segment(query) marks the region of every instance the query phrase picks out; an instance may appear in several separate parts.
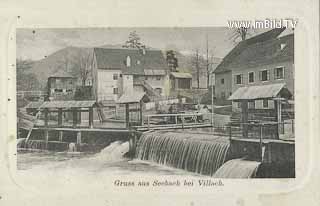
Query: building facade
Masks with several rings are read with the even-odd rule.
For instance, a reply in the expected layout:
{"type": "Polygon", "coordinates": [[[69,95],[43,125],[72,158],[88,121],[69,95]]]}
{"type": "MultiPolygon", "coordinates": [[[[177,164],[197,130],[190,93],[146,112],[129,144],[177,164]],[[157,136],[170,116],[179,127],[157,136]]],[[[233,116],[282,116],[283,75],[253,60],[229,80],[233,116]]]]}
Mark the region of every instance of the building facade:
{"type": "Polygon", "coordinates": [[[56,73],[52,75],[49,76],[47,84],[48,92],[48,96],[50,100],[72,100],[74,97],[77,85],[77,78],[74,77],[67,73],[62,70],[61,70],[56,73]]]}
{"type": "MultiPolygon", "coordinates": [[[[282,37],[278,37],[284,29],[274,29],[239,43],[223,60],[215,71],[215,93],[217,99],[226,101],[239,87],[247,87],[259,85],[266,85],[271,84],[284,83],[291,93],[294,94],[294,35],[290,34],[282,37]]],[[[249,109],[274,109],[274,101],[270,100],[256,100],[253,102],[249,102],[249,109]]],[[[239,111],[240,107],[239,103],[233,102],[232,105],[233,111],[239,111]]]]}
{"type": "Polygon", "coordinates": [[[139,91],[143,91],[150,95],[167,96],[169,95],[169,70],[165,58],[160,50],[142,49],[116,48],[94,48],[93,85],[94,94],[97,101],[111,100],[116,102],[125,92],[139,91]]]}

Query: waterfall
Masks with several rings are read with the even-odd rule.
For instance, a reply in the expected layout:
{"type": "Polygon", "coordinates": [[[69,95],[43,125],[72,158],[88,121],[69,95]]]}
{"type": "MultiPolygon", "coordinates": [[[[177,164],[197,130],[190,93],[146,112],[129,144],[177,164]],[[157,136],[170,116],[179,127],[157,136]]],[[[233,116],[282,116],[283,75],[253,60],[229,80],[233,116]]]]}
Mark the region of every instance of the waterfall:
{"type": "Polygon", "coordinates": [[[213,176],[213,177],[218,178],[252,178],[256,176],[257,171],[260,164],[260,162],[247,160],[243,159],[233,159],[228,161],[219,168],[213,176]]]}
{"type": "Polygon", "coordinates": [[[142,135],[138,143],[136,157],[138,159],[150,161],[169,166],[205,175],[209,175],[212,176],[215,172],[225,161],[229,147],[229,143],[228,139],[215,137],[211,134],[196,134],[196,136],[191,133],[163,132],[150,132],[142,135]]]}
{"type": "Polygon", "coordinates": [[[123,159],[123,157],[129,150],[129,142],[126,142],[117,141],[113,142],[108,146],[103,149],[94,157],[92,159],[96,160],[100,160],[104,162],[112,162],[117,161],[123,159]]]}

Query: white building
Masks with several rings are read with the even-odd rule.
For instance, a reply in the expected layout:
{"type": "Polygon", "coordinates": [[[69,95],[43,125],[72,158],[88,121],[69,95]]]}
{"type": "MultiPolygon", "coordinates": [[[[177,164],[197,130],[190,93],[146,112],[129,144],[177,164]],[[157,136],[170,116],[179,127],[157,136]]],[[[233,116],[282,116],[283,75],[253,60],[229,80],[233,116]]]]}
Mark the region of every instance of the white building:
{"type": "Polygon", "coordinates": [[[123,94],[127,92],[138,91],[144,91],[150,96],[168,96],[170,89],[169,70],[165,58],[160,50],[119,48],[94,48],[93,87],[94,94],[97,101],[116,101],[123,94]]]}

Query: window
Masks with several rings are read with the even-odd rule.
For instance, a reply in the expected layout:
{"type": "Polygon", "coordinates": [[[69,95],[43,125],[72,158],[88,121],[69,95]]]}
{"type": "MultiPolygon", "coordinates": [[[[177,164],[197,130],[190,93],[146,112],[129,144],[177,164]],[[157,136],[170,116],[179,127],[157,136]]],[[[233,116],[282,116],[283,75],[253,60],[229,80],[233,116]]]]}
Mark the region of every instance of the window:
{"type": "Polygon", "coordinates": [[[241,74],[237,75],[235,75],[235,84],[242,84],[243,82],[243,75],[241,74]]]}
{"type": "Polygon", "coordinates": [[[255,109],[255,101],[253,100],[254,101],[249,101],[248,104],[248,108],[251,109],[255,109]]]}
{"type": "Polygon", "coordinates": [[[118,88],[113,88],[113,94],[118,94],[118,88]]]}
{"type": "Polygon", "coordinates": [[[148,80],[148,76],[145,76],[145,80],[148,80]]]}
{"type": "Polygon", "coordinates": [[[274,78],[277,79],[284,79],[284,67],[277,67],[279,68],[275,68],[274,71],[274,78]]]}
{"type": "Polygon", "coordinates": [[[248,77],[248,81],[249,83],[253,83],[254,81],[254,72],[249,72],[248,77]]]}
{"type": "Polygon", "coordinates": [[[120,74],[119,77],[122,78],[122,74],[120,74]]]}
{"type": "Polygon", "coordinates": [[[54,89],[54,92],[63,92],[63,89],[54,89]]]}
{"type": "Polygon", "coordinates": [[[69,80],[69,84],[72,85],[73,83],[73,81],[71,80],[69,80]]]}
{"type": "Polygon", "coordinates": [[[237,102],[237,108],[241,108],[241,102],[237,102]]]}
{"type": "Polygon", "coordinates": [[[221,98],[224,99],[226,98],[225,92],[221,92],[221,98]]]}
{"type": "Polygon", "coordinates": [[[268,108],[269,104],[268,106],[268,100],[263,100],[263,108],[268,108]]]}
{"type": "Polygon", "coordinates": [[[118,74],[113,74],[113,80],[118,80],[118,74]]]}
{"type": "Polygon", "coordinates": [[[270,80],[270,74],[269,70],[264,70],[259,72],[259,77],[260,81],[266,81],[270,80]]]}
{"type": "Polygon", "coordinates": [[[224,84],[224,78],[221,79],[221,84],[224,84]]]}
{"type": "Polygon", "coordinates": [[[156,76],[156,80],[161,80],[161,76],[156,76]]]}

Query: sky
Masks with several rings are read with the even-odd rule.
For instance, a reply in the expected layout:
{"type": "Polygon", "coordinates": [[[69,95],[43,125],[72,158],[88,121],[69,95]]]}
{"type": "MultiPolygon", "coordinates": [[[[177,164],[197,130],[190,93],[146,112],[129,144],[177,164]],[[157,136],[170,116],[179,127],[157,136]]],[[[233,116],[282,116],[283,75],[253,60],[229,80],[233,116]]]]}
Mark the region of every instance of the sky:
{"type": "MultiPolygon", "coordinates": [[[[37,28],[17,29],[16,35],[17,47],[17,58],[35,60],[39,60],[59,50],[69,46],[80,47],[96,47],[104,45],[122,45],[128,38],[129,33],[135,30],[141,39],[141,42],[147,46],[163,50],[170,49],[178,50],[182,53],[187,54],[193,53],[198,49],[199,53],[206,54],[206,38],[208,35],[209,54],[213,56],[223,58],[236,44],[230,39],[233,31],[226,27],[197,27],[182,28],[177,28],[77,28],[53,28],[48,29],[42,28],[37,28]]],[[[255,31],[250,35],[254,35],[263,32],[262,30],[260,31],[255,31]]]]}

